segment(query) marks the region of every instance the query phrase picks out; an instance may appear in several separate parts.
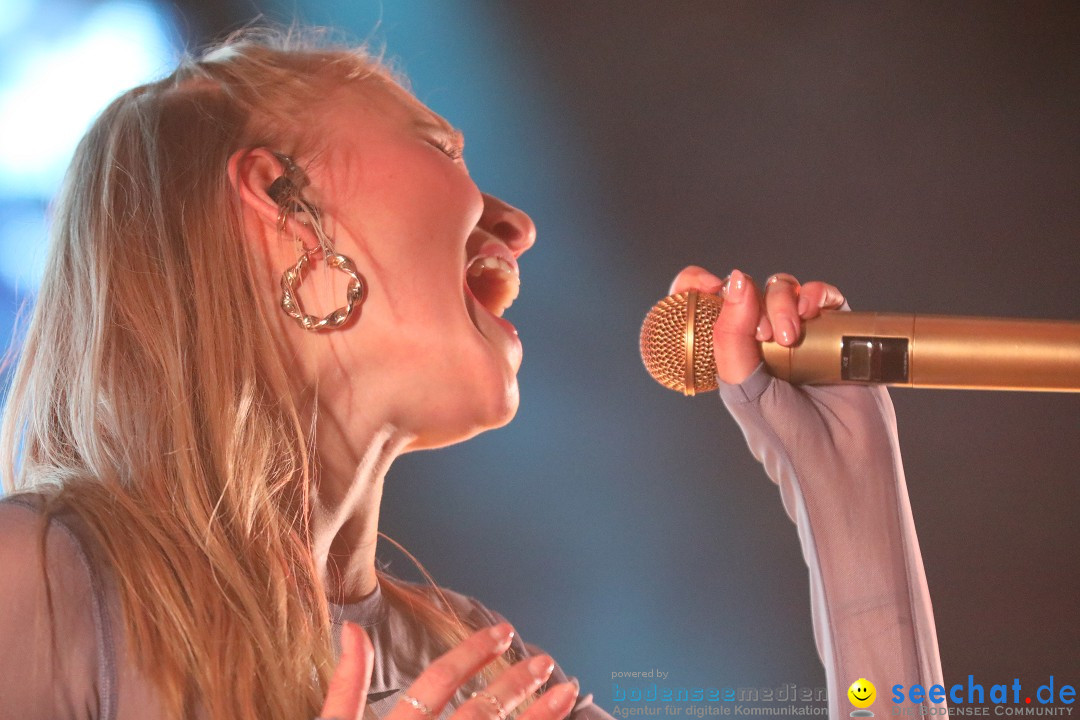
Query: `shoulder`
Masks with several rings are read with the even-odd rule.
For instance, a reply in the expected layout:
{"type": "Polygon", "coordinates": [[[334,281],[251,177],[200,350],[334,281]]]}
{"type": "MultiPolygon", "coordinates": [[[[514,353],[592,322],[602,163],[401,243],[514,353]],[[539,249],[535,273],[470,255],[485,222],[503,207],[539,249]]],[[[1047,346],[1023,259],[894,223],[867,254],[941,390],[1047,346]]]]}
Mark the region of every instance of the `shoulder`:
{"type": "Polygon", "coordinates": [[[44,499],[31,495],[19,495],[0,499],[0,578],[17,582],[0,583],[7,595],[20,589],[30,589],[45,584],[56,584],[59,591],[90,591],[95,584],[95,576],[82,534],[77,532],[73,523],[60,516],[44,512],[44,499]]]}
{"type": "Polygon", "coordinates": [[[0,499],[0,644],[6,651],[0,659],[0,709],[5,717],[99,717],[101,694],[109,689],[101,686],[101,674],[107,661],[102,651],[105,618],[100,580],[76,524],[45,513],[43,499],[30,494],[0,499]]]}
{"type": "MultiPolygon", "coordinates": [[[[395,586],[424,597],[426,601],[442,610],[452,612],[467,627],[478,629],[492,625],[505,620],[501,615],[490,609],[477,598],[442,585],[436,585],[389,576],[383,580],[388,580],[395,586]]],[[[386,594],[386,583],[383,583],[384,595],[386,594]]]]}
{"type": "Polygon", "coordinates": [[[43,499],[33,496],[14,496],[0,500],[0,577],[3,596],[10,601],[19,596],[30,596],[47,586],[53,591],[65,595],[91,591],[93,574],[88,555],[81,539],[70,526],[57,518],[46,516],[43,499]]]}
{"type": "Polygon", "coordinates": [[[490,609],[479,600],[474,597],[440,585],[437,592],[432,586],[424,586],[428,592],[437,598],[440,593],[466,625],[477,628],[493,625],[504,620],[501,615],[490,609]]]}

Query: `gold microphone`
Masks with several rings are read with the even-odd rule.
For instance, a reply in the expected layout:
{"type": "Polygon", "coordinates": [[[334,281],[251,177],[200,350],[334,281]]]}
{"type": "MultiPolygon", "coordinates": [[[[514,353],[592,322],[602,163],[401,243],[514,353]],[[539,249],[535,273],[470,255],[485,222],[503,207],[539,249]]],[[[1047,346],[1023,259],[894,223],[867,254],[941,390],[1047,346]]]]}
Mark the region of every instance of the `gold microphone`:
{"type": "MultiPolygon", "coordinates": [[[[819,317],[803,322],[803,337],[789,348],[770,341],[761,344],[764,361],[771,375],[796,384],[883,384],[895,386],[964,389],[1080,392],[1080,322],[864,312],[823,311],[819,317]]],[[[647,371],[663,386],[690,396],[718,388],[713,350],[713,326],[723,304],[719,296],[691,291],[665,297],[650,310],[641,326],[640,351],[647,371]]]]}

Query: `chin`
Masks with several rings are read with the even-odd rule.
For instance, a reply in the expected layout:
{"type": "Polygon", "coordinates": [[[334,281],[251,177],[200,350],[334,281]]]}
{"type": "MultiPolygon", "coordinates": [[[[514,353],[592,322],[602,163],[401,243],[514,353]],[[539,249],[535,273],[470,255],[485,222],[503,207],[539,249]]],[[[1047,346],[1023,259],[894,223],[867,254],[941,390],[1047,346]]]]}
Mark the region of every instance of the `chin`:
{"type": "Polygon", "coordinates": [[[441,448],[466,441],[486,431],[503,427],[509,423],[516,415],[520,399],[517,381],[514,377],[507,385],[504,392],[490,398],[481,406],[473,405],[468,412],[454,413],[449,412],[441,413],[426,431],[418,432],[416,439],[408,446],[407,451],[441,448]]]}

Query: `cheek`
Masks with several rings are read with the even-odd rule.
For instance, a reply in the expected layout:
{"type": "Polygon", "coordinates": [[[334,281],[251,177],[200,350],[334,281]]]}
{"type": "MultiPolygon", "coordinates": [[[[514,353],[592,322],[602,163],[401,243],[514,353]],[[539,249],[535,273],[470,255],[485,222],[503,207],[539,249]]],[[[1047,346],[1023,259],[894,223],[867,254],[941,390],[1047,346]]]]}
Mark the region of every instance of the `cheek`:
{"type": "Polygon", "coordinates": [[[380,224],[384,232],[421,237],[428,237],[448,234],[463,241],[479,221],[483,208],[483,200],[480,191],[462,167],[453,163],[436,149],[421,145],[417,148],[385,153],[372,159],[367,173],[362,173],[353,186],[362,189],[357,193],[359,207],[369,220],[380,224]]]}
{"type": "Polygon", "coordinates": [[[364,197],[356,214],[362,226],[362,241],[367,246],[373,278],[391,295],[390,301],[402,312],[404,303],[423,313],[437,317],[463,308],[462,288],[467,238],[476,227],[483,209],[483,199],[477,187],[462,169],[436,157],[433,163],[429,157],[424,163],[406,154],[398,168],[379,179],[370,178],[366,185],[372,189],[364,197]]]}

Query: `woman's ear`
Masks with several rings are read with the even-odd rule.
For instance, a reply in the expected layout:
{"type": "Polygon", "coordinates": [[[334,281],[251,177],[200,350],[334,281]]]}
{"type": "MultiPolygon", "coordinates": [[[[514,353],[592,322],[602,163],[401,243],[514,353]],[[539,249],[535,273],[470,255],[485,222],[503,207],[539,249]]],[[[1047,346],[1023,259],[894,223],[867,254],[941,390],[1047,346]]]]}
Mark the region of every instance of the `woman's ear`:
{"type": "MultiPolygon", "coordinates": [[[[227,166],[228,176],[243,206],[259,218],[268,233],[278,233],[282,207],[278,199],[285,199],[271,188],[280,190],[282,186],[281,179],[286,177],[286,169],[282,161],[276,154],[264,147],[238,150],[230,156],[227,166]]],[[[307,213],[295,212],[290,208],[285,217],[285,230],[289,236],[302,238],[305,246],[311,247],[317,240],[310,227],[307,213]]]]}

